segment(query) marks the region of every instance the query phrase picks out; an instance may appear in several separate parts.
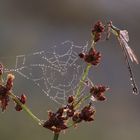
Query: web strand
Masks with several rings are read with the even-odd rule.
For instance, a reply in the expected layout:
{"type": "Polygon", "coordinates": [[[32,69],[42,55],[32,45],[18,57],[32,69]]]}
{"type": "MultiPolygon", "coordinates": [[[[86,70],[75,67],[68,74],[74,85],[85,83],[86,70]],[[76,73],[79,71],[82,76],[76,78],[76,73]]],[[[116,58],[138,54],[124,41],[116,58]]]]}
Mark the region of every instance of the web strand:
{"type": "Polygon", "coordinates": [[[65,101],[69,94],[75,94],[75,90],[82,74],[83,73],[84,65],[78,56],[79,52],[83,52],[87,51],[88,43],[84,46],[77,46],[73,44],[74,43],[70,41],[66,41],[59,44],[61,45],[55,46],[50,48],[50,50],[46,50],[35,52],[34,52],[30,54],[17,55],[15,60],[15,64],[14,68],[5,68],[5,73],[10,72],[14,72],[18,74],[22,77],[33,82],[33,84],[37,86],[41,91],[43,93],[52,100],[53,100],[58,103],[65,103],[65,101]]]}

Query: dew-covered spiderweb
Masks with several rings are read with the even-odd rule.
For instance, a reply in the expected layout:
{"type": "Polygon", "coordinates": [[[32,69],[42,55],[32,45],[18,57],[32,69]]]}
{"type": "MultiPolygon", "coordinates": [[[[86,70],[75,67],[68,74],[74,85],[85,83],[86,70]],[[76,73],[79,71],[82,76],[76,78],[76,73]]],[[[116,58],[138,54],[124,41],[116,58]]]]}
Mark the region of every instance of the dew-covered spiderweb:
{"type": "Polygon", "coordinates": [[[85,66],[81,59],[78,57],[78,53],[87,51],[87,49],[88,43],[82,46],[76,45],[72,42],[70,41],[65,41],[58,45],[52,47],[46,47],[46,49],[42,51],[42,50],[35,52],[31,52],[33,53],[19,55],[15,56],[15,63],[14,68],[5,68],[5,73],[13,72],[20,75],[21,77],[32,81],[32,84],[34,84],[39,88],[40,88],[42,93],[43,93],[51,99],[58,103],[65,103],[66,99],[70,94],[74,94],[85,66]]]}

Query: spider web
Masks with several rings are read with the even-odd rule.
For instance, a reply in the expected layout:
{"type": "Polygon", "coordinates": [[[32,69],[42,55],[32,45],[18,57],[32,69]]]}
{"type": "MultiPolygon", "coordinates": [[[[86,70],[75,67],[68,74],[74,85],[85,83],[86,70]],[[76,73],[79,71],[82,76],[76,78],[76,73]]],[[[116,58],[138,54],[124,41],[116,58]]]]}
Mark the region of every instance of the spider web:
{"type": "Polygon", "coordinates": [[[9,68],[5,68],[5,73],[12,72],[14,72],[18,74],[22,77],[28,80],[31,80],[36,86],[40,88],[41,92],[43,93],[51,99],[58,103],[62,103],[61,104],[65,103],[66,99],[69,95],[74,94],[85,66],[81,60],[78,56],[78,53],[87,51],[88,42],[85,46],[80,46],[74,45],[74,43],[70,41],[66,41],[59,44],[61,45],[51,47],[47,47],[46,50],[35,52],[34,52],[30,54],[17,55],[15,59],[15,67],[11,69],[9,68]]]}

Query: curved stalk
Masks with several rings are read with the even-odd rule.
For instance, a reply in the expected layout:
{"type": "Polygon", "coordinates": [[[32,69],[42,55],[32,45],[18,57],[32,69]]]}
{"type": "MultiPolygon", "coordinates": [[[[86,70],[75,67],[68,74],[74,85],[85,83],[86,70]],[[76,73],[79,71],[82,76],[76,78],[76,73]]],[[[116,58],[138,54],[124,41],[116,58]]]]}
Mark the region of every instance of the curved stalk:
{"type": "Polygon", "coordinates": [[[39,118],[34,115],[28,107],[20,102],[19,100],[14,94],[10,92],[9,95],[17,104],[21,106],[24,111],[34,120],[40,125],[43,125],[43,123],[39,118]]]}

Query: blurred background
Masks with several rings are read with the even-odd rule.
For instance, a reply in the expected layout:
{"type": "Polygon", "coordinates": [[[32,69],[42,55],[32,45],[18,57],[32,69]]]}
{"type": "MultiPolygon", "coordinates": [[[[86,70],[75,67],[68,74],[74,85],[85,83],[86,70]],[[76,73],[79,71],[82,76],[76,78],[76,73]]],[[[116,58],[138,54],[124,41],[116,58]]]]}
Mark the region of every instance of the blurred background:
{"type": "MultiPolygon", "coordinates": [[[[28,54],[36,51],[45,50],[49,46],[57,45],[66,40],[70,40],[74,42],[74,44],[80,45],[84,45],[90,40],[91,28],[98,19],[105,23],[111,19],[115,25],[122,29],[127,29],[129,32],[130,40],[129,45],[133,48],[140,61],[139,33],[140,29],[139,25],[140,19],[140,0],[97,0],[99,1],[91,0],[44,0],[0,0],[0,61],[6,66],[10,65],[12,67],[16,61],[10,58],[20,54],[28,54]]],[[[61,134],[60,140],[68,140],[75,139],[86,140],[84,139],[93,140],[136,140],[140,139],[140,95],[136,96],[132,94],[132,89],[130,85],[128,70],[127,70],[122,53],[115,38],[111,36],[110,41],[99,43],[98,48],[102,53],[102,61],[100,66],[89,73],[95,83],[108,85],[110,89],[106,95],[108,99],[107,101],[102,103],[98,102],[95,105],[97,111],[95,121],[90,124],[84,124],[84,123],[77,128],[68,130],[65,134],[61,134]]],[[[53,135],[47,130],[36,125],[24,112],[18,113],[13,109],[13,105],[11,105],[5,113],[0,113],[0,139],[3,140],[39,140],[37,139],[46,140],[51,140],[53,135]]],[[[47,119],[47,109],[55,110],[58,104],[51,100],[29,81],[18,75],[16,75],[15,86],[14,90],[17,94],[26,93],[28,100],[28,106],[42,119],[47,119]]],[[[140,66],[133,64],[132,66],[134,71],[136,80],[139,87],[140,87],[140,66]]]]}

